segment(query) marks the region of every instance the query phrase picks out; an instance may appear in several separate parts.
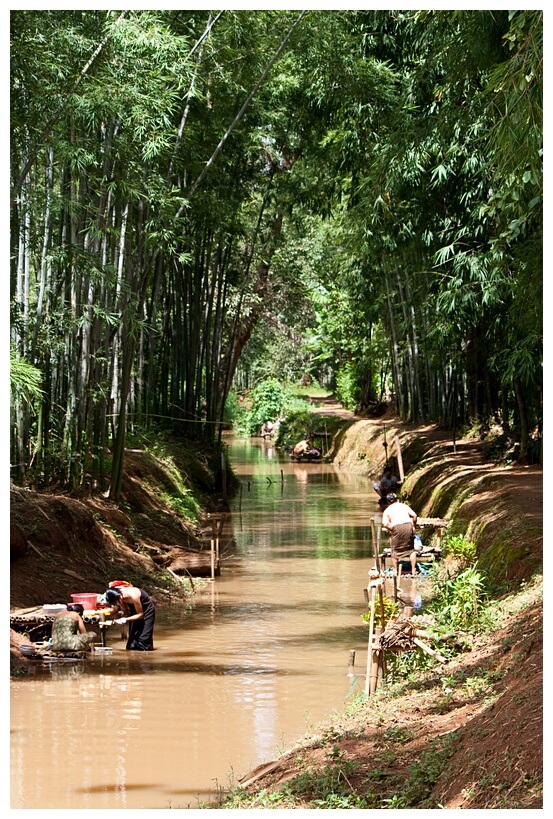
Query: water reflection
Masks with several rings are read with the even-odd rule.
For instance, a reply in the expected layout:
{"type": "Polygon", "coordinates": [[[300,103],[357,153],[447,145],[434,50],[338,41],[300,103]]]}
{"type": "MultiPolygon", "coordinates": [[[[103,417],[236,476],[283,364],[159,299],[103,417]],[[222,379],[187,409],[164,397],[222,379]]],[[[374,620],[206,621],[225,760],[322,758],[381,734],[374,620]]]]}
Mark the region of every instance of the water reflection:
{"type": "Polygon", "coordinates": [[[243,490],[234,500],[233,539],[226,537],[222,576],[204,586],[191,605],[159,607],[156,625],[156,651],[141,655],[126,651],[115,633],[108,638],[113,650],[86,663],[38,668],[31,678],[12,683],[12,808],[163,808],[195,806],[193,795],[208,801],[235,771],[236,777],[273,758],[331,710],[342,709],[353,689],[347,666],[349,651],[355,649],[360,676],[366,665],[366,626],[359,616],[365,609],[364,595],[371,554],[370,516],[377,510],[366,480],[340,472],[325,464],[293,465],[275,448],[250,441],[230,444],[231,458],[243,490]]]}

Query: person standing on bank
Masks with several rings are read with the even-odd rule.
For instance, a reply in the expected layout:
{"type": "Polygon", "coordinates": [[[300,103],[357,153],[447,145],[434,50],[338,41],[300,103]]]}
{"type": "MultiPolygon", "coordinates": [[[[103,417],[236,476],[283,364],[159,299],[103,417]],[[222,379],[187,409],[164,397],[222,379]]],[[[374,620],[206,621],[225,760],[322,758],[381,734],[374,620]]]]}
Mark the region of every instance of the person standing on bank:
{"type": "Polygon", "coordinates": [[[409,557],[413,575],[417,574],[417,554],[414,548],[414,542],[415,526],[417,522],[417,515],[407,504],[400,502],[394,493],[389,493],[386,498],[389,504],[382,516],[382,527],[389,532],[391,537],[392,563],[393,571],[397,575],[399,560],[409,557]]]}
{"type": "Polygon", "coordinates": [[[113,621],[120,625],[129,624],[129,630],[126,650],[153,651],[153,634],[155,619],[155,605],[153,601],[145,591],[136,587],[126,585],[107,589],[104,596],[107,603],[112,607],[117,609],[123,615],[113,621]]]}

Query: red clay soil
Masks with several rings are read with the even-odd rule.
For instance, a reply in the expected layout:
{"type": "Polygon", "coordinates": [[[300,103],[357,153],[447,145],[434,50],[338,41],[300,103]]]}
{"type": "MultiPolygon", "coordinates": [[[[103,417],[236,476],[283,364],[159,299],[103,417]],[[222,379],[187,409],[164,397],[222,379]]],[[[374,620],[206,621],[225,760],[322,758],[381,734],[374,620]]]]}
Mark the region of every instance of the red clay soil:
{"type": "Polygon", "coordinates": [[[255,779],[255,771],[243,778],[256,780],[246,787],[262,806],[265,794],[291,790],[295,795],[295,808],[313,808],[323,793],[316,777],[350,766],[342,780],[341,793],[348,797],[352,808],[355,794],[365,801],[362,807],[383,807],[385,799],[400,799],[396,807],[463,809],[538,809],[543,807],[542,786],[543,747],[542,660],[542,607],[539,601],[531,603],[532,596],[538,596],[536,590],[529,591],[530,607],[521,613],[506,616],[503,627],[491,638],[475,644],[472,651],[419,676],[416,683],[406,684],[401,698],[387,699],[377,691],[365,707],[353,716],[337,717],[327,722],[317,734],[306,737],[275,762],[270,772],[255,779]]]}

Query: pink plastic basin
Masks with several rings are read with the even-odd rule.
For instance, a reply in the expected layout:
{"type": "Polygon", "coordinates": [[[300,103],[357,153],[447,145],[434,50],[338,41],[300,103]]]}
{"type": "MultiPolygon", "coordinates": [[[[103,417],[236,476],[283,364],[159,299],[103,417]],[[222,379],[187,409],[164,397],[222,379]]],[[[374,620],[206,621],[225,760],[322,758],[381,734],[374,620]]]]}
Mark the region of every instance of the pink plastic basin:
{"type": "Polygon", "coordinates": [[[97,593],[80,593],[78,594],[71,594],[72,602],[75,604],[79,604],[83,605],[85,611],[96,610],[97,593]]]}

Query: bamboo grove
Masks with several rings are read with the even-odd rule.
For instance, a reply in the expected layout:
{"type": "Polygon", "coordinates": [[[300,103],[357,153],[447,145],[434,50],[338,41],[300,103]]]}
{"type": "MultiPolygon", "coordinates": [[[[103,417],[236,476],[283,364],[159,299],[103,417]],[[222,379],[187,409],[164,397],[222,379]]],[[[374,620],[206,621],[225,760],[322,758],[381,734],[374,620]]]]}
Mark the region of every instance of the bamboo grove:
{"type": "Polygon", "coordinates": [[[389,389],[401,417],[412,422],[435,421],[448,426],[497,422],[520,442],[521,458],[535,457],[532,441],[541,434],[542,80],[542,12],[506,12],[28,10],[11,12],[11,474],[13,480],[80,485],[85,475],[118,498],[128,435],[165,426],[197,442],[218,442],[226,400],[248,357],[258,359],[258,372],[277,376],[290,366],[334,385],[347,375],[368,405],[389,389]]]}

